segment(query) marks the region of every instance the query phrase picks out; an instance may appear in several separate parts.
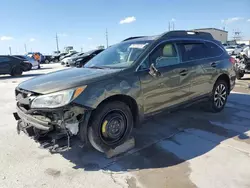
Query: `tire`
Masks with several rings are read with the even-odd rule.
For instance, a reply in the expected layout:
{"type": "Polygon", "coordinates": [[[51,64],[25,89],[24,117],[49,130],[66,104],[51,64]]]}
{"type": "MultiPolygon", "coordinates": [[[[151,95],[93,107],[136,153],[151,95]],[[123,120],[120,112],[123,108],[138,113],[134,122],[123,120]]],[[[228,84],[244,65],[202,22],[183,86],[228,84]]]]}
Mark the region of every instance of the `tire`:
{"type": "Polygon", "coordinates": [[[122,144],[130,137],[133,127],[133,117],[130,109],[125,103],[117,101],[113,101],[115,102],[111,102],[103,104],[94,111],[93,115],[90,121],[90,125],[88,129],[88,138],[91,145],[97,150],[101,152],[105,152],[118,146],[122,144]]]}
{"type": "Polygon", "coordinates": [[[222,80],[218,80],[215,84],[213,88],[212,94],[208,102],[208,104],[206,104],[207,110],[208,111],[215,113],[221,112],[224,108],[226,104],[229,92],[229,87],[226,81],[222,80]],[[222,94],[217,94],[220,93],[222,94]],[[217,101],[216,99],[217,97],[217,101]]]}
{"type": "Polygon", "coordinates": [[[54,61],[55,63],[59,63],[57,62],[60,60],[56,59],[54,61]]]}
{"type": "Polygon", "coordinates": [[[49,64],[49,60],[46,59],[45,62],[45,64],[49,64]]]}
{"type": "Polygon", "coordinates": [[[236,78],[239,80],[241,80],[242,77],[244,77],[244,73],[238,72],[236,72],[236,78]]]}
{"type": "Polygon", "coordinates": [[[20,66],[16,66],[15,68],[14,66],[11,72],[11,76],[21,76],[23,72],[22,68],[20,66]]]}

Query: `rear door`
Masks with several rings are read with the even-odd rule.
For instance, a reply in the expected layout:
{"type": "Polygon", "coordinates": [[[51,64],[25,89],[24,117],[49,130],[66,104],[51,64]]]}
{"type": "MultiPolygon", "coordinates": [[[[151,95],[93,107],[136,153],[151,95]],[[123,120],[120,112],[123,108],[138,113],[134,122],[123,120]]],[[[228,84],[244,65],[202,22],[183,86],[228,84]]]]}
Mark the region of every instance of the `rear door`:
{"type": "Polygon", "coordinates": [[[10,73],[11,67],[11,65],[10,58],[6,57],[0,57],[0,73],[2,74],[6,74],[10,73]]]}
{"type": "Polygon", "coordinates": [[[209,81],[211,77],[212,72],[210,71],[213,71],[210,65],[210,61],[207,57],[206,52],[207,48],[204,42],[202,41],[197,40],[197,41],[193,40],[191,41],[185,41],[182,43],[178,44],[178,48],[182,56],[182,63],[189,67],[190,67],[190,76],[191,82],[190,93],[190,99],[195,99],[193,98],[201,97],[206,94],[210,91],[210,85],[209,81]],[[204,68],[206,67],[207,69],[204,68]]]}

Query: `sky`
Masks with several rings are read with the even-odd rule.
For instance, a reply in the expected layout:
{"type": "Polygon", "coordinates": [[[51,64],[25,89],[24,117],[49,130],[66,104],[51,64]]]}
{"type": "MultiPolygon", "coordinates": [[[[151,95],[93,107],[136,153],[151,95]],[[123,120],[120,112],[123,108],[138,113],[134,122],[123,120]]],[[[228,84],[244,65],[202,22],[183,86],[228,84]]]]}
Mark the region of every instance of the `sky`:
{"type": "Polygon", "coordinates": [[[62,50],[66,46],[73,46],[76,51],[85,51],[90,50],[100,45],[106,45],[106,27],[108,32],[109,45],[115,44],[128,37],[142,35],[156,35],[168,31],[169,26],[169,22],[174,23],[174,30],[205,28],[216,28],[223,29],[223,26],[229,33],[229,39],[231,39],[233,31],[237,30],[241,31],[244,39],[250,40],[250,0],[147,0],[60,0],[1,0],[0,7],[0,13],[1,23],[0,32],[0,54],[9,54],[9,48],[11,47],[12,54],[25,54],[25,45],[27,51],[38,51],[44,54],[50,54],[56,50],[56,32],[58,35],[59,49],[62,50]]]}

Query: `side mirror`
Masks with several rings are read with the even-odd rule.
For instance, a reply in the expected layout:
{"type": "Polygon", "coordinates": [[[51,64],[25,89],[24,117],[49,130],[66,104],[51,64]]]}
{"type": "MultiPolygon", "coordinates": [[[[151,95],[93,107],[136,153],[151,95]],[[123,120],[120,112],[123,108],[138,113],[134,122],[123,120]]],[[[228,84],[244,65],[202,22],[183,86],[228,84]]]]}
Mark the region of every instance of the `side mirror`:
{"type": "Polygon", "coordinates": [[[153,76],[153,77],[157,77],[161,76],[161,74],[158,70],[153,63],[150,65],[149,72],[149,74],[153,76]]]}

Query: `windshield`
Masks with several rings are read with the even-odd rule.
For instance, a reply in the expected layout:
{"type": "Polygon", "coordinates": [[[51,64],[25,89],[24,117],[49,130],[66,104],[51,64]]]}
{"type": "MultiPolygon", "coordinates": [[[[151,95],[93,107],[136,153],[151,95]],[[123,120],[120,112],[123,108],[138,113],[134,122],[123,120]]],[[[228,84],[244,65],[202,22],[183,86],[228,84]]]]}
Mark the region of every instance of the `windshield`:
{"type": "Polygon", "coordinates": [[[108,48],[96,56],[87,63],[84,67],[94,67],[113,68],[125,68],[131,66],[134,62],[141,54],[145,49],[151,41],[130,41],[126,42],[119,43],[108,48]]]}
{"type": "Polygon", "coordinates": [[[225,49],[235,49],[235,47],[228,47],[225,49]]]}

